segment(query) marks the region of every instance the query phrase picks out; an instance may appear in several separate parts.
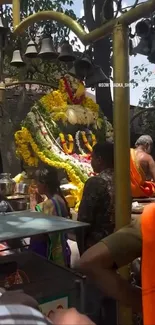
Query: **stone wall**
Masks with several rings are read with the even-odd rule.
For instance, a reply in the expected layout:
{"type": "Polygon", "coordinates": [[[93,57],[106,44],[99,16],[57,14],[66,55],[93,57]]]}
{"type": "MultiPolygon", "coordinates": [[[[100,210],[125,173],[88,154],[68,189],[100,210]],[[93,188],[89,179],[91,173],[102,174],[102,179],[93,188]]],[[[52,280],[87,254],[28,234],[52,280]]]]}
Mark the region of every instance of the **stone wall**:
{"type": "Polygon", "coordinates": [[[3,168],[3,172],[10,172],[14,176],[21,171],[20,160],[16,158],[15,149],[14,137],[14,133],[20,128],[20,123],[26,116],[34,102],[40,98],[43,94],[43,92],[34,91],[30,91],[23,87],[16,89],[10,89],[6,90],[6,98],[5,105],[3,109],[3,115],[0,111],[0,145],[2,162],[3,168]]]}

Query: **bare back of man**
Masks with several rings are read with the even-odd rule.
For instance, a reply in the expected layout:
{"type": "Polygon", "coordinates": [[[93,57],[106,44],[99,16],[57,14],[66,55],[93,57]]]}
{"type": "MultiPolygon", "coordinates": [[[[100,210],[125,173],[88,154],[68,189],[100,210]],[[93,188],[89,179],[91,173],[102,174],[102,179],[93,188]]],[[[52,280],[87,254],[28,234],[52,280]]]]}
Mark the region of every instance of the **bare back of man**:
{"type": "Polygon", "coordinates": [[[143,171],[146,177],[146,180],[151,180],[153,178],[154,182],[155,181],[154,176],[155,176],[154,174],[154,170],[153,172],[152,167],[155,167],[155,163],[153,159],[150,154],[149,154],[145,152],[141,149],[140,148],[136,148],[135,150],[135,154],[138,165],[139,164],[143,171]],[[151,169],[150,167],[151,165],[151,169]]]}
{"type": "Polygon", "coordinates": [[[145,181],[146,180],[151,180],[155,181],[155,163],[151,155],[151,153],[153,145],[153,141],[151,137],[147,135],[143,135],[136,141],[135,146],[135,154],[138,165],[139,164],[143,171],[146,177],[145,181]]]}

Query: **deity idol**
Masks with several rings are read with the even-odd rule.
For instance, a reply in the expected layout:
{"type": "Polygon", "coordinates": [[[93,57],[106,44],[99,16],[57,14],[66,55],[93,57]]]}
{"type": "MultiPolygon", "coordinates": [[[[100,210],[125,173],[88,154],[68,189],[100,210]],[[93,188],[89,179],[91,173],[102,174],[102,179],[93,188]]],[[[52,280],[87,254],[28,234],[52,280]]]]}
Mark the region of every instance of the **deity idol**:
{"type": "Polygon", "coordinates": [[[22,123],[21,130],[17,131],[15,135],[15,139],[17,150],[17,155],[23,160],[26,165],[30,166],[37,167],[39,160],[51,166],[54,166],[59,169],[64,169],[67,175],[69,181],[73,186],[73,191],[76,198],[76,204],[81,199],[82,191],[85,182],[92,174],[92,170],[90,162],[90,157],[93,145],[98,141],[103,141],[109,138],[113,138],[113,129],[111,125],[100,111],[99,106],[91,98],[87,97],[83,82],[68,74],[60,79],[58,90],[49,93],[36,102],[22,123]]]}

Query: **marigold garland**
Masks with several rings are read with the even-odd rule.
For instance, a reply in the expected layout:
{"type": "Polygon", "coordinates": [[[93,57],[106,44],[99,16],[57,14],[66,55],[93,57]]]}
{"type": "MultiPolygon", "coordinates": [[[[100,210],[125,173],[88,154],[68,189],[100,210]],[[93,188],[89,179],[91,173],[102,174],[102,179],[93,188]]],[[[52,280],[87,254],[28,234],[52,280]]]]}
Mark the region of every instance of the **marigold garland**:
{"type": "Polygon", "coordinates": [[[44,96],[40,99],[40,103],[51,113],[51,112],[60,111],[66,111],[67,109],[67,102],[65,101],[64,100],[60,91],[58,89],[57,91],[53,91],[48,94],[44,96]]]}
{"type": "Polygon", "coordinates": [[[82,133],[81,131],[82,137],[84,144],[89,151],[92,152],[93,148],[92,150],[93,147],[96,143],[96,138],[94,134],[92,133],[91,132],[92,140],[92,147],[88,141],[87,136],[86,138],[86,134],[83,130],[82,133]]]}
{"type": "Polygon", "coordinates": [[[94,112],[99,112],[99,105],[93,101],[94,100],[86,96],[83,100],[82,104],[83,106],[88,108],[89,109],[94,112]]]}
{"type": "Polygon", "coordinates": [[[22,159],[23,157],[25,163],[29,166],[33,166],[37,167],[38,165],[38,158],[31,153],[30,148],[31,143],[30,143],[29,139],[29,135],[26,128],[22,128],[22,130],[16,132],[15,135],[15,140],[17,147],[17,148],[16,152],[18,156],[22,156],[22,159]]]}
{"type": "Polygon", "coordinates": [[[83,189],[83,183],[80,179],[75,173],[74,169],[69,165],[69,163],[61,161],[52,160],[45,155],[44,152],[40,151],[39,148],[34,141],[30,133],[27,128],[23,127],[22,128],[21,130],[16,132],[15,134],[15,138],[17,146],[17,150],[19,150],[18,153],[20,150],[20,154],[24,160],[26,164],[30,166],[35,166],[31,164],[30,165],[30,161],[28,158],[31,156],[30,151],[28,157],[24,152],[25,148],[22,147],[23,143],[23,140],[27,145],[27,151],[28,149],[28,144],[30,144],[33,150],[33,151],[38,158],[46,164],[50,165],[48,166],[53,166],[59,169],[63,169],[66,170],[68,176],[71,182],[77,186],[80,192],[82,187],[83,189]],[[23,139],[24,137],[24,141],[23,139]]]}
{"type": "Polygon", "coordinates": [[[68,149],[64,134],[62,133],[59,134],[59,135],[62,147],[66,155],[67,154],[72,154],[73,152],[74,146],[74,142],[73,138],[71,134],[68,134],[69,147],[68,149]]]}
{"type": "Polygon", "coordinates": [[[65,112],[59,111],[61,112],[53,113],[52,114],[52,119],[56,122],[61,120],[65,125],[65,122],[67,122],[67,116],[65,112]]]}

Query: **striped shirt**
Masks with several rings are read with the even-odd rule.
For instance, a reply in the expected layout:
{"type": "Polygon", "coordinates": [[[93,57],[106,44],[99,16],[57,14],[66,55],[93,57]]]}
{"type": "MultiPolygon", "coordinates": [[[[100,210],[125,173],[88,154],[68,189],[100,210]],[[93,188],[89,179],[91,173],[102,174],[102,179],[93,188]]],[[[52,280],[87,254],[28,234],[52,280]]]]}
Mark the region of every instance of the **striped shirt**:
{"type": "Polygon", "coordinates": [[[51,325],[51,322],[44,317],[40,312],[30,307],[29,307],[22,305],[0,305],[0,325],[2,324],[3,325],[51,325]]]}

